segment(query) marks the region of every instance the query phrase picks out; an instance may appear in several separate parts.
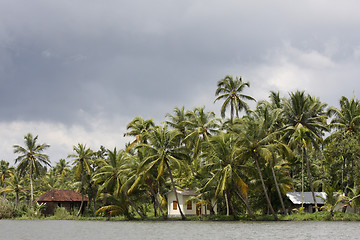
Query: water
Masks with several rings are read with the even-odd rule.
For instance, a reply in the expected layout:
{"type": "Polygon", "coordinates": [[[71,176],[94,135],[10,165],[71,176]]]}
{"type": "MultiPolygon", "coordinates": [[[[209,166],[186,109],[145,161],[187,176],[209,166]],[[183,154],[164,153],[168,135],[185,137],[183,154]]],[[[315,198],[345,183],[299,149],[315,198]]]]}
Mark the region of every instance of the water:
{"type": "Polygon", "coordinates": [[[302,240],[307,239],[325,240],[336,239],[360,239],[360,222],[190,222],[173,221],[165,222],[125,222],[127,221],[113,222],[83,221],[65,221],[52,220],[42,221],[38,220],[34,221],[20,220],[0,220],[0,240],[64,240],[71,239],[82,240],[99,239],[150,240],[169,240],[186,239],[190,240],[229,239],[285,239],[289,240],[296,239],[302,240]]]}

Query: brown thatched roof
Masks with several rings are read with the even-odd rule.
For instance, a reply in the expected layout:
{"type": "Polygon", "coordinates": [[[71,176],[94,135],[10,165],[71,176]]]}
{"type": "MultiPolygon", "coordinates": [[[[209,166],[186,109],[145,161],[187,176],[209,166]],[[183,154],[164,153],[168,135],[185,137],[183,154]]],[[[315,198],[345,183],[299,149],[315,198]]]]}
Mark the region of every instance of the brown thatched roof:
{"type": "MultiPolygon", "coordinates": [[[[73,190],[67,189],[52,189],[42,195],[35,200],[38,202],[77,202],[82,201],[82,195],[79,193],[73,190]]],[[[84,201],[88,201],[88,199],[85,195],[84,197],[84,201]]]]}

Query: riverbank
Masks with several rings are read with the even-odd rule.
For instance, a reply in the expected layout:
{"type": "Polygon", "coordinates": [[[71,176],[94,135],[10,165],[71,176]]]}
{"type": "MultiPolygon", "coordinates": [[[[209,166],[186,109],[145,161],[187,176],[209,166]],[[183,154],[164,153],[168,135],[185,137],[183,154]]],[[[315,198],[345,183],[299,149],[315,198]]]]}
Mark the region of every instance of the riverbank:
{"type": "MultiPolygon", "coordinates": [[[[135,217],[134,219],[130,220],[122,216],[117,216],[109,218],[100,216],[92,217],[82,217],[84,216],[77,217],[73,215],[67,214],[59,215],[46,217],[44,216],[26,216],[14,218],[10,220],[65,220],[88,221],[182,221],[181,218],[170,218],[164,219],[161,217],[154,217],[150,216],[143,220],[135,217]]],[[[349,213],[335,212],[333,217],[327,212],[317,212],[315,213],[292,214],[290,215],[278,215],[278,220],[281,221],[360,221],[360,214],[349,213]]],[[[211,216],[191,216],[187,217],[185,221],[234,221],[232,222],[241,221],[255,222],[258,221],[275,221],[272,215],[267,215],[257,216],[255,220],[252,219],[246,216],[240,216],[237,220],[232,216],[216,215],[211,216]]]]}

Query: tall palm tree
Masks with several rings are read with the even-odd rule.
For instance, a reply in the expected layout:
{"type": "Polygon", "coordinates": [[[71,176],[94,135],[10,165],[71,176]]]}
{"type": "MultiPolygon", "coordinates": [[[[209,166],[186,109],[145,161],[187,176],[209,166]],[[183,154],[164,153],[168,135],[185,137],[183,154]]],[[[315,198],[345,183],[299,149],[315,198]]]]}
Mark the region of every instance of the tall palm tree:
{"type": "Polygon", "coordinates": [[[186,136],[183,141],[186,143],[189,148],[193,149],[193,158],[196,159],[200,151],[201,142],[207,140],[208,137],[219,132],[220,123],[220,119],[216,118],[214,112],[210,111],[211,112],[205,112],[205,107],[197,107],[192,111],[186,111],[186,119],[184,123],[187,129],[186,136]]]}
{"type": "Polygon", "coordinates": [[[334,116],[333,117],[330,123],[330,128],[334,130],[326,140],[330,144],[327,146],[336,146],[339,150],[337,154],[343,162],[342,174],[346,177],[346,187],[343,180],[342,183],[344,190],[346,196],[349,189],[351,173],[353,173],[354,162],[358,158],[352,152],[356,152],[355,148],[351,146],[350,142],[358,141],[360,132],[360,102],[357,98],[355,101],[354,96],[352,99],[342,96],[339,102],[341,108],[331,107],[327,110],[330,117],[334,116]],[[342,148],[339,146],[341,145],[345,146],[342,148]]]}
{"type": "MultiPolygon", "coordinates": [[[[183,168],[187,169],[187,163],[189,160],[189,156],[186,148],[182,146],[178,146],[178,139],[181,135],[181,132],[174,130],[169,130],[166,124],[163,126],[157,126],[152,129],[152,131],[149,131],[147,135],[148,140],[148,144],[142,144],[138,146],[148,153],[143,163],[139,166],[139,171],[145,173],[152,170],[157,169],[157,181],[164,175],[164,170],[166,169],[169,176],[171,182],[172,188],[175,194],[176,200],[179,203],[177,192],[172,171],[174,168],[180,171],[183,168]]],[[[181,215],[182,219],[185,219],[185,216],[179,204],[178,208],[181,215]]]]}
{"type": "Polygon", "coordinates": [[[139,211],[135,205],[130,199],[128,195],[127,190],[124,186],[127,181],[129,169],[128,167],[130,162],[129,162],[131,155],[123,151],[117,151],[115,147],[113,151],[108,150],[108,158],[104,162],[103,166],[100,168],[99,173],[95,174],[93,178],[96,184],[100,184],[101,185],[98,191],[104,193],[108,193],[112,194],[114,198],[120,201],[124,197],[130,204],[143,220],[146,217],[139,211]]]}
{"type": "Polygon", "coordinates": [[[79,216],[83,208],[85,190],[84,186],[86,181],[86,176],[92,173],[91,163],[92,157],[94,153],[91,149],[86,147],[86,145],[78,143],[78,145],[77,146],[73,146],[73,151],[76,153],[70,154],[69,153],[68,158],[73,158],[73,164],[75,164],[75,177],[79,180],[81,185],[80,188],[80,193],[82,194],[82,198],[81,203],[77,216],[79,216]]]}
{"type": "Polygon", "coordinates": [[[330,127],[336,130],[336,134],[340,132],[343,134],[348,133],[356,135],[359,135],[360,127],[360,104],[359,100],[353,98],[349,100],[346,96],[342,96],[339,102],[341,108],[339,109],[335,107],[331,107],[327,110],[329,115],[335,117],[331,120],[330,127]]]}
{"type": "Polygon", "coordinates": [[[244,110],[248,110],[248,104],[243,100],[247,100],[256,101],[253,97],[241,93],[245,87],[250,87],[250,84],[247,82],[243,82],[241,77],[237,77],[233,80],[233,76],[228,75],[224,77],[226,78],[219,80],[217,84],[217,89],[215,95],[219,97],[217,97],[214,102],[221,100],[225,100],[221,108],[221,114],[222,118],[225,118],[225,112],[230,105],[230,115],[231,121],[233,121],[234,115],[234,111],[235,111],[237,118],[240,111],[244,109],[244,110]]]}
{"type": "Polygon", "coordinates": [[[283,156],[286,157],[292,156],[292,152],[288,146],[280,142],[280,130],[282,126],[282,110],[278,107],[279,101],[279,95],[273,92],[271,92],[270,98],[272,99],[272,103],[265,101],[259,102],[255,110],[253,111],[249,111],[245,118],[249,121],[253,121],[259,123],[259,126],[261,126],[261,131],[263,131],[263,137],[271,136],[272,140],[271,139],[272,144],[269,144],[268,147],[274,153],[271,158],[266,159],[271,171],[275,185],[280,201],[282,208],[283,213],[287,212],[286,211],[279,185],[277,179],[275,171],[274,166],[279,157],[283,156]]]}
{"type": "Polygon", "coordinates": [[[173,112],[175,113],[173,115],[168,113],[165,116],[171,120],[165,122],[171,127],[178,130],[179,131],[185,135],[186,125],[185,127],[186,114],[184,106],[180,108],[176,107],[175,107],[173,112]]]}
{"type": "Polygon", "coordinates": [[[208,189],[212,187],[216,188],[215,195],[214,194],[215,200],[219,196],[225,196],[225,198],[227,209],[227,215],[229,215],[229,204],[235,218],[237,218],[235,209],[233,205],[232,196],[239,194],[241,201],[243,201],[248,211],[252,218],[255,218],[247,200],[247,193],[248,187],[244,180],[245,175],[243,172],[244,159],[239,158],[238,150],[236,146],[236,138],[231,134],[220,133],[219,135],[210,137],[209,141],[204,142],[202,157],[208,161],[202,168],[201,171],[211,175],[205,184],[202,190],[204,192],[208,191],[208,189]]]}
{"type": "MultiPolygon", "coordinates": [[[[9,167],[9,162],[5,161],[6,160],[1,160],[0,163],[0,179],[1,187],[4,188],[5,188],[6,184],[5,183],[6,179],[10,178],[14,173],[14,169],[13,167],[9,167]]],[[[5,192],[4,194],[4,199],[5,197],[5,192]]]]}
{"type": "Polygon", "coordinates": [[[24,193],[27,192],[26,186],[24,178],[21,177],[19,173],[15,172],[12,176],[11,178],[7,179],[7,184],[6,188],[5,188],[0,191],[0,195],[2,193],[15,193],[15,208],[18,209],[19,209],[19,207],[20,193],[24,193]]]}
{"type": "MultiPolygon", "coordinates": [[[[309,95],[305,95],[304,91],[297,91],[294,93],[290,93],[290,98],[283,101],[283,118],[284,116],[283,138],[288,142],[290,146],[295,146],[300,150],[302,158],[302,164],[306,163],[308,179],[314,202],[316,211],[317,211],[317,204],[313,186],[309,160],[307,150],[313,148],[311,147],[319,148],[319,144],[323,141],[322,137],[325,131],[328,131],[328,127],[326,122],[327,116],[325,112],[326,105],[325,103],[321,103],[319,99],[309,95]]],[[[304,191],[303,174],[302,175],[302,192],[304,191]]]]}
{"type": "Polygon", "coordinates": [[[146,136],[149,129],[155,126],[153,119],[144,120],[142,117],[135,117],[127,126],[127,130],[131,130],[123,135],[126,136],[134,136],[135,140],[128,146],[127,151],[131,151],[129,150],[134,147],[135,144],[140,143],[147,143],[147,139],[146,136]]]}
{"type": "Polygon", "coordinates": [[[50,166],[50,163],[48,155],[41,153],[45,150],[51,146],[47,144],[37,144],[38,135],[34,137],[30,132],[24,137],[25,141],[25,147],[17,145],[13,146],[15,154],[19,154],[14,163],[19,163],[18,168],[17,166],[18,171],[22,174],[27,173],[29,174],[30,183],[31,195],[30,205],[33,206],[34,197],[33,182],[35,175],[38,174],[43,164],[50,166]]]}
{"type": "MultiPolygon", "coordinates": [[[[254,118],[249,117],[241,119],[239,126],[240,129],[239,134],[239,141],[238,139],[240,157],[254,160],[257,171],[263,190],[268,206],[276,221],[278,219],[276,214],[274,210],[270,199],[267,190],[262,172],[262,168],[263,170],[268,162],[270,166],[273,170],[272,162],[274,158],[276,158],[277,154],[289,151],[286,145],[276,140],[277,132],[269,132],[269,127],[266,119],[260,118],[258,119],[254,118]]],[[[272,171],[274,180],[276,186],[278,186],[277,179],[274,173],[272,171]]],[[[282,194],[279,194],[280,199],[282,194]]]]}

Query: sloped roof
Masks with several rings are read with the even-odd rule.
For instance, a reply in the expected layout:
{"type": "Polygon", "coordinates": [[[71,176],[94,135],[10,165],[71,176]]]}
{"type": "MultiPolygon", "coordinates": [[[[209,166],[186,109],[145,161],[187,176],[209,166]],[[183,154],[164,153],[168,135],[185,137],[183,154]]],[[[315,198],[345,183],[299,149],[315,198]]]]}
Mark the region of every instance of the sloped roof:
{"type": "MultiPolygon", "coordinates": [[[[194,196],[199,195],[198,191],[197,193],[196,190],[189,189],[185,189],[183,190],[176,190],[177,194],[179,194],[185,196],[194,196]]],[[[168,194],[169,194],[173,192],[172,190],[167,193],[168,194]]]]}
{"type": "MultiPolygon", "coordinates": [[[[52,189],[42,195],[35,200],[38,202],[77,202],[82,201],[82,195],[79,193],[73,190],[67,189],[52,189]]],[[[88,199],[85,195],[84,197],[84,201],[88,201],[88,199]]]]}
{"type": "MultiPolygon", "coordinates": [[[[302,197],[302,192],[287,192],[286,195],[290,200],[293,204],[302,204],[302,199],[304,204],[314,204],[313,195],[312,197],[312,192],[304,192],[302,197]]],[[[326,198],[326,193],[324,192],[314,192],[317,204],[323,204],[325,203],[323,199],[321,198],[326,198]],[[322,197],[319,197],[320,196],[322,197]]]]}

